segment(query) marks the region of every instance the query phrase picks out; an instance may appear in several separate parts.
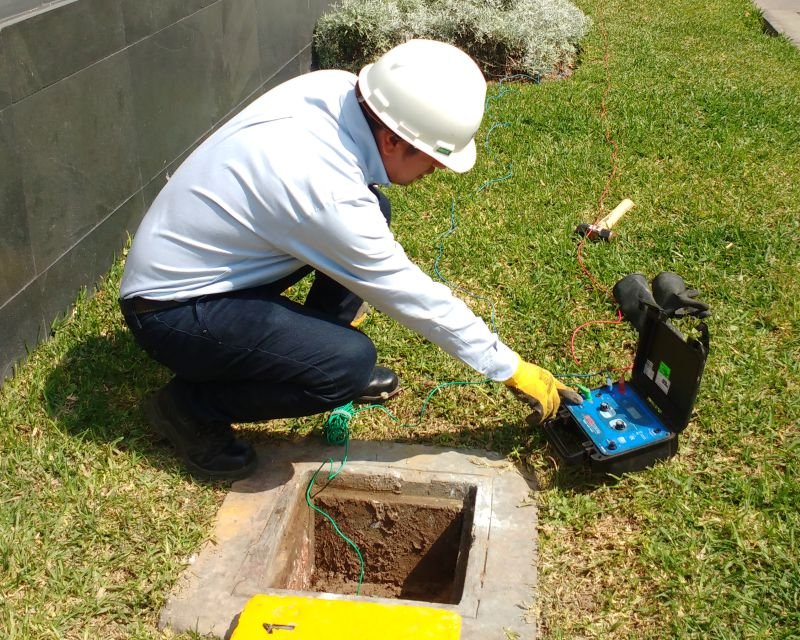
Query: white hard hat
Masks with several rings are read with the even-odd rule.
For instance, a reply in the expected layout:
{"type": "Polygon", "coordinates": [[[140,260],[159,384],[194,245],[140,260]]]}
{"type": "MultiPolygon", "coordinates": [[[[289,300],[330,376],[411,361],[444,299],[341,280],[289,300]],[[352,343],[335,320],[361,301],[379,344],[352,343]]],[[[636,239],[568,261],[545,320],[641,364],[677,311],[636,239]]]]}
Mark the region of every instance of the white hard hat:
{"type": "Polygon", "coordinates": [[[476,157],[474,138],[484,114],[486,90],[486,82],[476,63],[464,52],[452,45],[432,40],[414,39],[392,48],[373,64],[365,66],[359,74],[358,82],[361,98],[386,126],[404,140],[454,171],[464,173],[473,167],[476,157]]]}

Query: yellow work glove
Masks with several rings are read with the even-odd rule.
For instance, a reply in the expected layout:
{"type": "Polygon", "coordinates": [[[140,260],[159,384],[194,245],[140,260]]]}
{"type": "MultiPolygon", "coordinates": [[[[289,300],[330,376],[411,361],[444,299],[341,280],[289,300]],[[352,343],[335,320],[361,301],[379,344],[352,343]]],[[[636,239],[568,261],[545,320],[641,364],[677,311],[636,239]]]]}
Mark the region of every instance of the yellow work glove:
{"type": "Polygon", "coordinates": [[[516,397],[530,406],[533,412],[525,419],[530,425],[535,425],[555,416],[562,400],[569,404],[582,404],[582,398],[579,394],[556,379],[549,371],[520,358],[517,368],[512,377],[504,382],[516,397]]]}

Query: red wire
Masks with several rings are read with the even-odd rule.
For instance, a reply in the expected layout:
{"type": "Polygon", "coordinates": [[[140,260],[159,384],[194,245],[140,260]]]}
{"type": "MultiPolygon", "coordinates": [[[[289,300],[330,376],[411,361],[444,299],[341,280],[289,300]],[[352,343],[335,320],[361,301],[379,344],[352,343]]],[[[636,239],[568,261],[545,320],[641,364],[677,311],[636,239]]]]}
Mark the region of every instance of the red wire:
{"type": "Polygon", "coordinates": [[[586,266],[582,254],[582,250],[588,236],[584,236],[579,243],[577,249],[577,260],[583,272],[591,282],[595,289],[599,290],[609,295],[613,300],[613,295],[609,292],[608,288],[598,282],[586,266]]]}
{"type": "MultiPolygon", "coordinates": [[[[599,324],[606,324],[617,325],[622,323],[623,318],[621,310],[617,310],[617,318],[614,320],[595,320],[587,322],[581,325],[574,330],[571,337],[570,344],[571,354],[574,361],[577,365],[581,365],[582,361],[578,358],[575,347],[575,338],[580,331],[589,326],[599,324]]],[[[628,365],[624,367],[611,368],[609,371],[626,371],[632,369],[632,365],[628,365]]]]}
{"type": "MultiPolygon", "coordinates": [[[[604,125],[606,143],[613,147],[610,159],[611,169],[598,202],[598,215],[595,221],[603,215],[605,206],[605,201],[610,191],[611,185],[617,173],[619,147],[612,134],[611,127],[608,121],[608,111],[607,102],[611,87],[610,62],[610,53],[608,39],[608,33],[605,26],[603,10],[603,3],[598,3],[598,24],[602,37],[604,50],[603,61],[606,78],[606,83],[602,95],[599,116],[604,125]]],[[[587,322],[579,326],[573,331],[570,341],[570,347],[572,358],[577,365],[581,365],[581,361],[577,355],[575,347],[575,340],[578,333],[583,329],[589,326],[599,324],[608,324],[617,325],[622,323],[623,317],[622,311],[618,307],[616,320],[595,320],[587,322]]],[[[612,292],[598,281],[589,270],[584,261],[582,250],[588,236],[583,236],[577,247],[577,260],[584,274],[590,281],[595,289],[605,293],[614,300],[612,292]]],[[[610,371],[624,371],[632,369],[632,365],[610,369],[610,371]]]]}
{"type": "Polygon", "coordinates": [[[612,152],[610,160],[611,164],[611,170],[598,203],[598,209],[601,216],[604,211],[604,204],[610,190],[611,184],[617,172],[617,161],[619,149],[617,143],[613,137],[608,119],[608,113],[607,102],[611,87],[610,62],[610,52],[607,32],[604,19],[604,5],[602,1],[598,5],[598,26],[600,30],[603,42],[604,52],[603,59],[606,81],[601,100],[601,104],[599,116],[604,125],[605,140],[612,148],[612,152]]]}

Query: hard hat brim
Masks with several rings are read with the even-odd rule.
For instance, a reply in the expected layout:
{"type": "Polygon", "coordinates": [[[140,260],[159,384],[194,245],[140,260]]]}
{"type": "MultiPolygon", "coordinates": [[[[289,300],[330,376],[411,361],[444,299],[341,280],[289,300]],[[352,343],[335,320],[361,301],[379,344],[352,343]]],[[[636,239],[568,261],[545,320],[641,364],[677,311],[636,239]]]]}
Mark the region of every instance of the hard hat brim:
{"type": "Polygon", "coordinates": [[[473,138],[462,150],[453,153],[447,156],[436,152],[433,156],[436,160],[449,169],[457,173],[464,173],[472,169],[476,161],[476,146],[473,138]]]}

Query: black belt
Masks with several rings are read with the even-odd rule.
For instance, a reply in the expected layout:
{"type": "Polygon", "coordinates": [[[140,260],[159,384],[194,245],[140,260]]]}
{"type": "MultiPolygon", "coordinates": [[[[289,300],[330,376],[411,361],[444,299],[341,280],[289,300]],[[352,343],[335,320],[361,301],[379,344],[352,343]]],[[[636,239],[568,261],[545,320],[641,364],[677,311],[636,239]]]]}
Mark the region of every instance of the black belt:
{"type": "Polygon", "coordinates": [[[127,299],[119,299],[119,305],[123,314],[141,314],[164,310],[177,307],[185,304],[189,300],[154,300],[138,297],[134,297],[127,299]]]}

